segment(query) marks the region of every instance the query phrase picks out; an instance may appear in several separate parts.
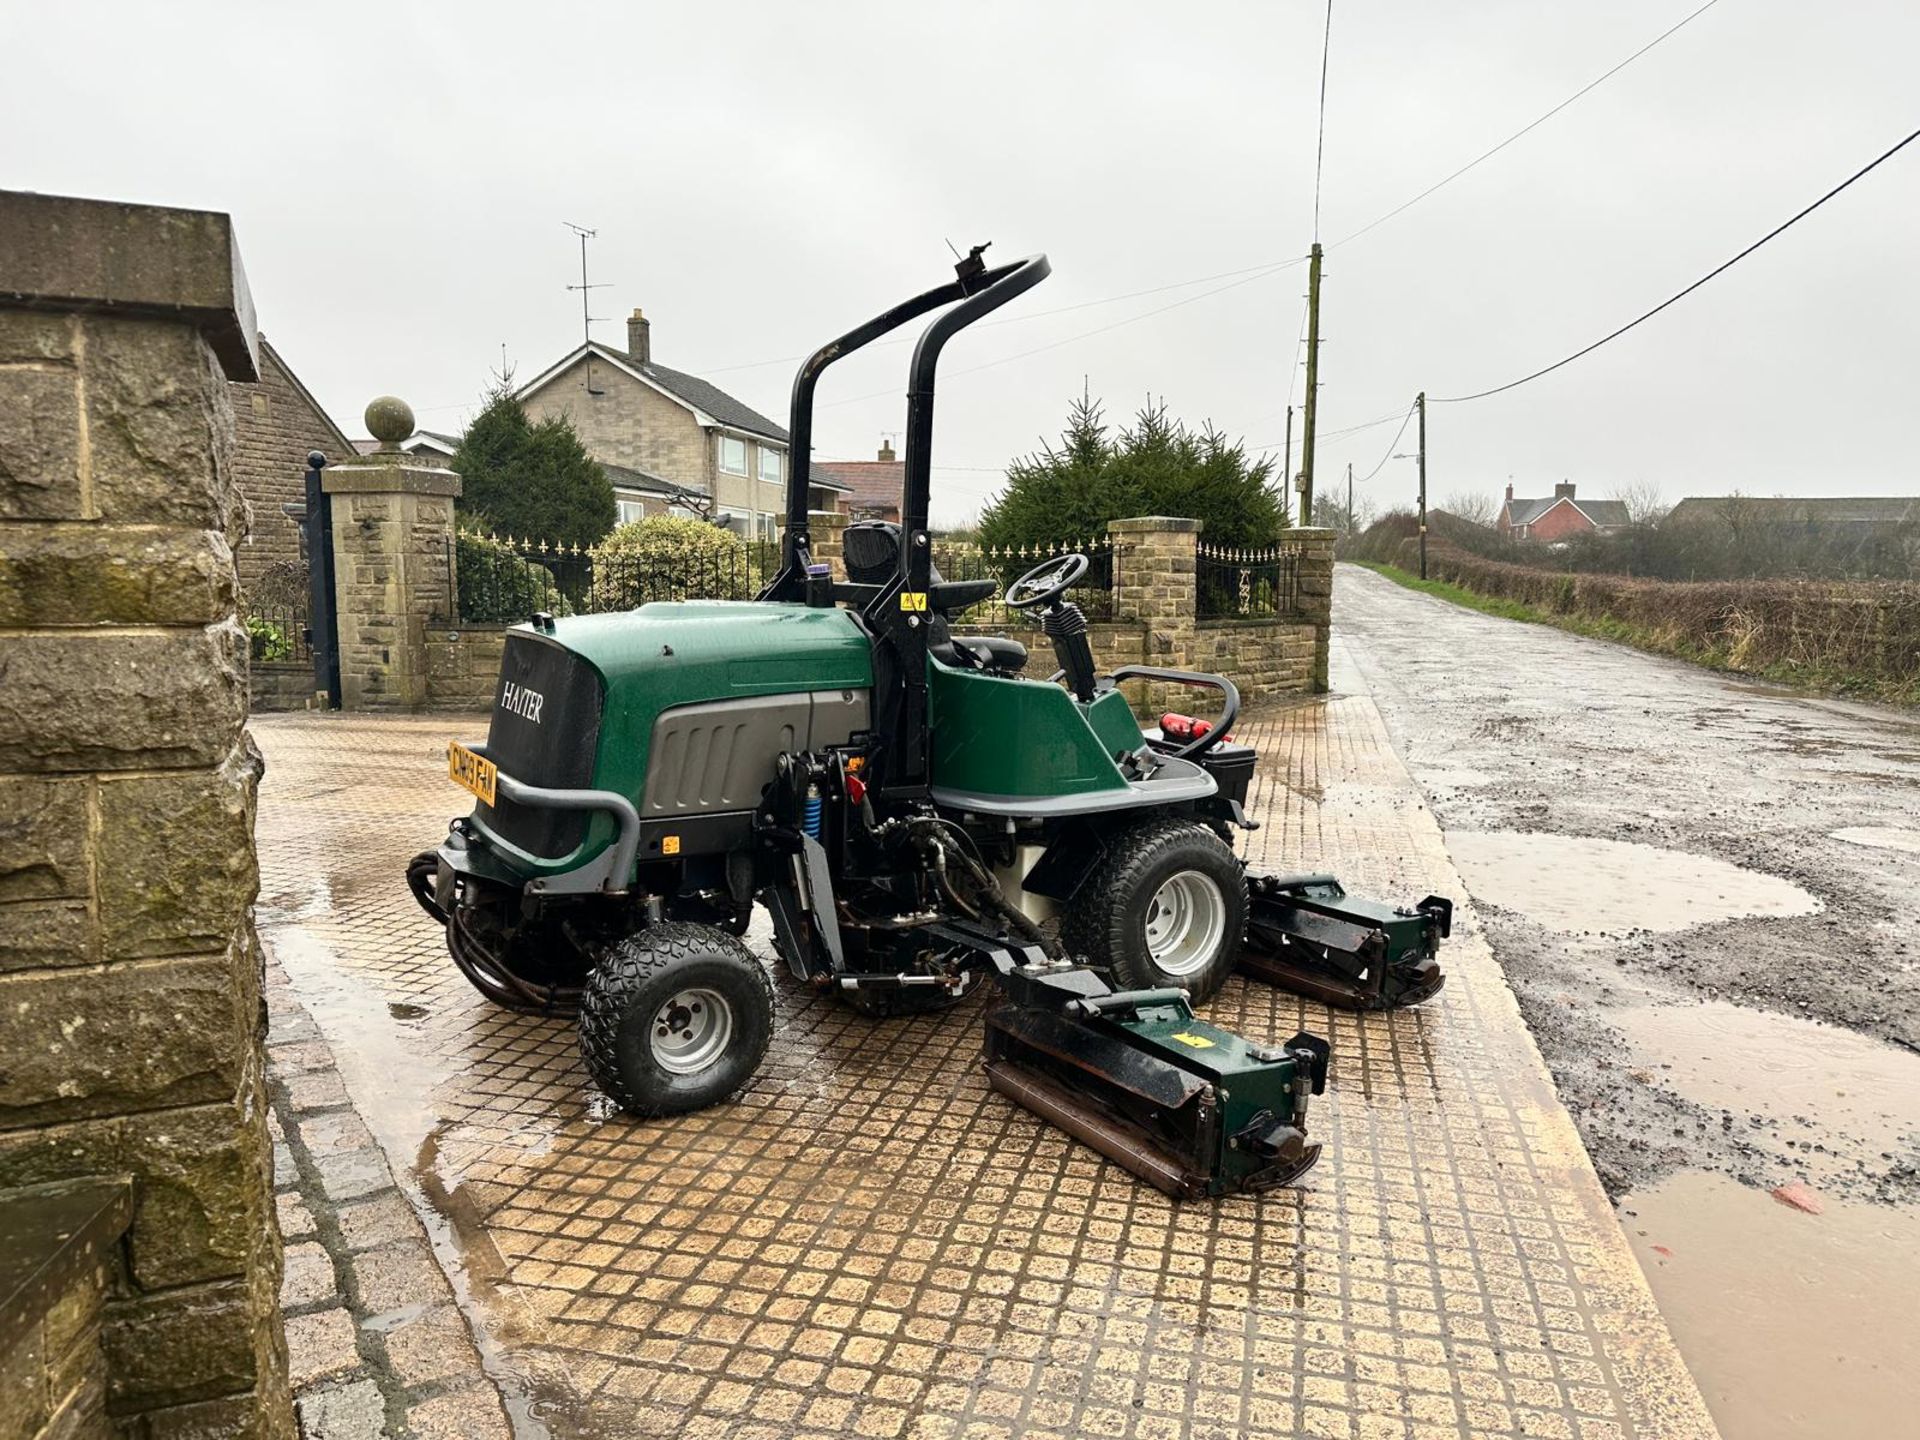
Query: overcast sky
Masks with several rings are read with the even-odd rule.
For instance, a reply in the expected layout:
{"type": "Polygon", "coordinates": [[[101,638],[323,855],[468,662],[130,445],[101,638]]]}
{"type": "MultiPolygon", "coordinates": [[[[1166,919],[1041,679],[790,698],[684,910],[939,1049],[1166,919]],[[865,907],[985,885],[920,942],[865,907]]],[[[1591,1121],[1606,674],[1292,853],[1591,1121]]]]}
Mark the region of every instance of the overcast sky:
{"type": "MultiPolygon", "coordinates": [[[[1055,276],[949,348],[936,433],[935,518],[964,518],[993,491],[1005,461],[1055,432],[1083,381],[1120,417],[1152,392],[1178,415],[1278,449],[1297,361],[1306,269],[1232,275],[1303,256],[1311,240],[1321,0],[1252,4],[564,4],[56,5],[0,0],[0,186],[224,210],[234,214],[263,330],[351,435],[369,396],[399,393],[429,428],[458,429],[505,353],[524,379],[579,342],[578,249],[563,221],[592,226],[595,338],[623,348],[627,312],[645,307],[658,361],[705,375],[782,422],[796,357],[859,320],[950,275],[948,246],[992,240],[991,260],[1046,250],[1055,276]]],[[[1508,381],[1586,344],[1713,267],[1920,125],[1920,7],[1907,0],[1722,0],[1629,68],[1462,179],[1347,245],[1334,244],[1540,115],[1694,9],[1700,0],[1335,0],[1325,138],[1322,434],[1404,410],[1416,390],[1455,395],[1508,381]]],[[[1920,336],[1920,143],[1733,271],[1594,357],[1494,400],[1432,408],[1430,491],[1543,493],[1561,477],[1596,495],[1651,481],[1672,500],[1691,493],[1920,493],[1909,416],[1920,336]]],[[[906,346],[847,360],[822,392],[816,455],[869,459],[882,433],[901,430],[906,346]]],[[[1322,441],[1320,485],[1376,467],[1395,425],[1322,441]]],[[[1412,493],[1412,462],[1391,459],[1363,491],[1384,506],[1412,493]]]]}

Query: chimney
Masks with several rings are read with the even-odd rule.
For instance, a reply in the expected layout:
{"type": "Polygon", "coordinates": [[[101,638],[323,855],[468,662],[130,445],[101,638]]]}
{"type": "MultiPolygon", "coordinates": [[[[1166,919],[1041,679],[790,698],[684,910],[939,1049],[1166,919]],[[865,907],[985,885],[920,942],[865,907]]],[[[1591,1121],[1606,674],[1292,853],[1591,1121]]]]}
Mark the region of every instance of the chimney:
{"type": "Polygon", "coordinates": [[[636,306],[627,323],[629,356],[639,364],[644,365],[650,362],[650,322],[645,318],[641,309],[636,306]]]}
{"type": "Polygon", "coordinates": [[[1554,495],[1556,499],[1563,499],[1572,500],[1575,496],[1575,484],[1570,481],[1557,482],[1554,488],[1554,495]]]}
{"type": "Polygon", "coordinates": [[[1510,505],[1514,498],[1513,485],[1510,480],[1506,487],[1505,498],[1510,505]]]}
{"type": "Polygon", "coordinates": [[[896,461],[896,454],[889,438],[884,437],[876,458],[883,463],[890,463],[896,461]]]}

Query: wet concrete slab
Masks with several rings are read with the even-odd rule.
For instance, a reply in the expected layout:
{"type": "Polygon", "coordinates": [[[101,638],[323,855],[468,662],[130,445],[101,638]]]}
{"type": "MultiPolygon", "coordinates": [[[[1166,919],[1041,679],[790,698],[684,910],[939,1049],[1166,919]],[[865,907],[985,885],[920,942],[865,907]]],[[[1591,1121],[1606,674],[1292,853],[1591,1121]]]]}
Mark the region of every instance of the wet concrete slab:
{"type": "MultiPolygon", "coordinates": [[[[566,1022],[499,1013],[469,991],[402,883],[403,865],[459,807],[444,779],[443,740],[477,728],[457,720],[290,716],[255,722],[268,762],[260,819],[265,935],[337,1056],[345,1086],[425,1226],[520,1434],[1227,1437],[1706,1436],[1715,1432],[1468,904],[1438,1001],[1411,1013],[1356,1017],[1236,980],[1208,1008],[1215,1022],[1276,1040],[1305,1026],[1334,1040],[1332,1089],[1314,1116],[1327,1155],[1299,1188],[1201,1205],[1176,1205],[989,1091],[979,1070],[980,1001],[939,1017],[873,1023],[779,978],[777,1033],[765,1068],[734,1102],[694,1116],[642,1124],[610,1111],[588,1088],[566,1022]]],[[[1351,696],[1252,716],[1238,729],[1263,751],[1248,854],[1273,869],[1331,868],[1355,890],[1405,898],[1461,891],[1436,827],[1367,700],[1351,696]]]]}

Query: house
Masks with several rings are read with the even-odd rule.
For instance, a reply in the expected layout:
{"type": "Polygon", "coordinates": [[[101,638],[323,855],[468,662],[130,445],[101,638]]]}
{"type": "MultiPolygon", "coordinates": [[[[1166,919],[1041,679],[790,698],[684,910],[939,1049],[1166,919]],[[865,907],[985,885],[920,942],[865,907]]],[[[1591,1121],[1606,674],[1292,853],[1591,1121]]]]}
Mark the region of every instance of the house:
{"type": "MultiPolygon", "coordinates": [[[[658,364],[651,355],[651,324],[637,308],[629,320],[627,350],[587,341],[518,388],[515,396],[535,422],[560,413],[568,416],[589,455],[601,463],[613,480],[620,522],[661,514],[710,515],[744,537],[771,539],[784,512],[788,438],[786,429],[704,379],[658,364]]],[[[838,508],[842,487],[825,480],[809,489],[820,502],[810,508],[838,508]]]]}
{"type": "Polygon", "coordinates": [[[1516,498],[1509,482],[1496,528],[1509,539],[1560,542],[1584,533],[1604,533],[1624,528],[1631,523],[1625,502],[1617,500],[1576,501],[1576,485],[1571,481],[1555,484],[1553,497],[1537,499],[1516,498]]]}
{"type": "Polygon", "coordinates": [[[356,455],[355,446],[315,399],[264,335],[260,336],[259,381],[228,383],[235,420],[234,477],[252,513],[249,533],[234,555],[242,594],[253,595],[271,570],[286,580],[302,567],[299,523],[304,516],[306,456],[317,449],[335,463],[356,455]]]}
{"type": "Polygon", "coordinates": [[[854,519],[880,519],[899,523],[905,464],[898,459],[890,442],[884,440],[874,461],[813,461],[808,474],[812,484],[829,484],[844,490],[846,497],[844,507],[854,519]]]}
{"type": "Polygon", "coordinates": [[[1920,527],[1920,497],[1809,498],[1734,496],[1688,497],[1677,503],[1662,522],[1664,526],[1716,523],[1735,529],[1744,526],[1802,530],[1824,530],[1851,539],[1875,538],[1908,527],[1920,527]]]}

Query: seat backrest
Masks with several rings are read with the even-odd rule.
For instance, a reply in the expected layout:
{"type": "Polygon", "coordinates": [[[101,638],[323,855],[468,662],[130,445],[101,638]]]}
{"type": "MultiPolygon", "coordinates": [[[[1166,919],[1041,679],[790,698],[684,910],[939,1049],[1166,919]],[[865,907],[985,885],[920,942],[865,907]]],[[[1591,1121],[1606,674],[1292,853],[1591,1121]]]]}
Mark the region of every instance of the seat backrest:
{"type": "MultiPolygon", "coordinates": [[[[848,581],[862,584],[881,584],[893,578],[897,568],[901,529],[897,523],[880,520],[862,520],[847,525],[843,537],[843,561],[848,581]]],[[[936,565],[931,565],[930,583],[945,583],[936,565]]]]}

